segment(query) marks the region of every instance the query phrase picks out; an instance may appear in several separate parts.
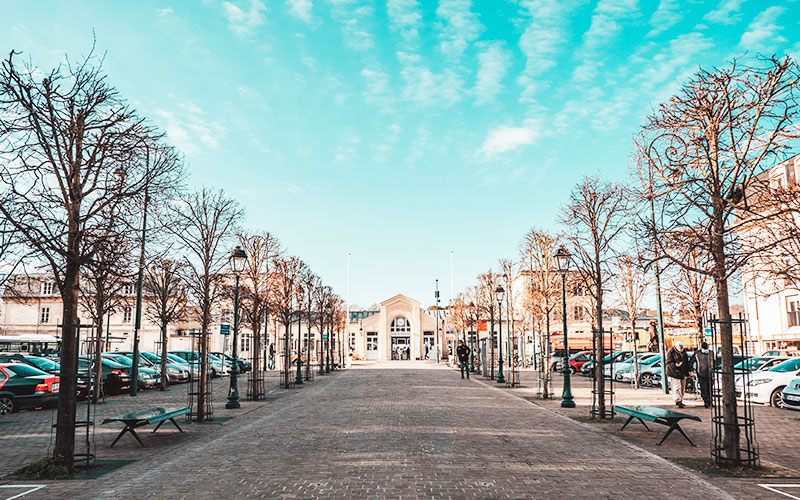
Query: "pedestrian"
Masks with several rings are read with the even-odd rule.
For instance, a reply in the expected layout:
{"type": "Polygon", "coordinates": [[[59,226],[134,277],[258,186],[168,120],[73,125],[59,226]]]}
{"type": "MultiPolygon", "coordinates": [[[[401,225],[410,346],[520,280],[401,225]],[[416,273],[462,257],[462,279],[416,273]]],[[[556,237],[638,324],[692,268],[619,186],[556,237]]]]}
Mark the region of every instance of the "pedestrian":
{"type": "Polygon", "coordinates": [[[458,340],[458,346],[456,352],[460,363],[461,377],[463,379],[466,371],[466,378],[469,379],[469,367],[468,363],[471,350],[469,347],[464,344],[462,340],[458,340]]]}
{"type": "Polygon", "coordinates": [[[701,396],[704,402],[704,407],[708,408],[712,405],[710,391],[712,358],[709,352],[707,342],[703,341],[698,351],[694,355],[692,364],[695,369],[699,385],[701,396]]]}
{"type": "Polygon", "coordinates": [[[691,373],[691,367],[682,342],[678,341],[669,350],[666,357],[667,361],[666,367],[670,390],[672,394],[673,400],[680,409],[685,407],[683,400],[686,376],[691,373]]]}
{"type": "Polygon", "coordinates": [[[269,350],[268,369],[271,370],[274,368],[275,352],[274,344],[270,343],[269,348],[269,350]]]}

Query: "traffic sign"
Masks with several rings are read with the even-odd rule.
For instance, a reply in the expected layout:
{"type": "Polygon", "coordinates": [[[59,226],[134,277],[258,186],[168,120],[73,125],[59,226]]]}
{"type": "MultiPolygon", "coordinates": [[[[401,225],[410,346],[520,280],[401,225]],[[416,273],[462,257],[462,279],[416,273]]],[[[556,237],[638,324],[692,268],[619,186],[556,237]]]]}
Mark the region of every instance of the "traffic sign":
{"type": "Polygon", "coordinates": [[[230,325],[228,324],[222,324],[220,328],[220,333],[223,335],[229,335],[230,333],[230,325]]]}
{"type": "Polygon", "coordinates": [[[328,339],[328,335],[327,334],[323,334],[322,338],[324,339],[322,340],[326,340],[328,339]]]}

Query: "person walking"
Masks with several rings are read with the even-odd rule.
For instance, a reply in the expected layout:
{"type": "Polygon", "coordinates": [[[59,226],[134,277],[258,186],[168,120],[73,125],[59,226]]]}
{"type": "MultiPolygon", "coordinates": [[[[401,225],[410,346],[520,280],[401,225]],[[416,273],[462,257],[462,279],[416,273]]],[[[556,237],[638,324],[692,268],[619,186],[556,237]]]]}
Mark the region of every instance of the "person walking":
{"type": "Polygon", "coordinates": [[[457,350],[456,348],[456,353],[460,363],[461,377],[463,379],[466,371],[466,378],[469,379],[469,359],[471,351],[469,347],[464,344],[462,340],[459,340],[457,350]]]}
{"type": "Polygon", "coordinates": [[[707,342],[703,341],[698,351],[694,354],[692,364],[695,369],[698,381],[701,397],[703,399],[705,408],[709,408],[712,404],[710,391],[712,359],[709,351],[707,342]]]}
{"type": "Polygon", "coordinates": [[[691,370],[690,364],[682,342],[678,341],[674,346],[670,348],[666,356],[667,360],[666,368],[670,390],[672,394],[673,400],[680,409],[685,407],[683,400],[686,376],[690,374],[691,370]]]}

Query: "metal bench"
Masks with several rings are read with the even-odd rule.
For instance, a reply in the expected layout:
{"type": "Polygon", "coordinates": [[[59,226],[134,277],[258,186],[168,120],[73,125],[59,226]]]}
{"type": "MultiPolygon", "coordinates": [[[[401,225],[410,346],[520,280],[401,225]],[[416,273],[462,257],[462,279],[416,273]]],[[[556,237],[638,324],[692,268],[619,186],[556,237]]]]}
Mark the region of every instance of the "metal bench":
{"type": "Polygon", "coordinates": [[[651,430],[644,421],[645,420],[665,425],[669,427],[663,435],[657,445],[661,445],[666,438],[675,430],[681,433],[692,446],[696,446],[680,426],[679,422],[684,419],[697,421],[701,421],[700,417],[693,415],[651,406],[617,406],[613,406],[614,411],[629,415],[628,419],[619,430],[622,431],[635,417],[649,431],[651,430]]]}
{"type": "Polygon", "coordinates": [[[167,409],[159,407],[149,408],[150,409],[141,410],[115,417],[105,419],[102,424],[114,422],[122,422],[126,425],[113,442],[110,447],[113,447],[122,436],[128,431],[139,443],[143,447],[145,446],[135,430],[135,428],[154,423],[159,423],[152,432],[156,432],[165,421],[170,420],[180,432],[184,432],[173,418],[190,412],[188,408],[179,408],[167,409]]]}

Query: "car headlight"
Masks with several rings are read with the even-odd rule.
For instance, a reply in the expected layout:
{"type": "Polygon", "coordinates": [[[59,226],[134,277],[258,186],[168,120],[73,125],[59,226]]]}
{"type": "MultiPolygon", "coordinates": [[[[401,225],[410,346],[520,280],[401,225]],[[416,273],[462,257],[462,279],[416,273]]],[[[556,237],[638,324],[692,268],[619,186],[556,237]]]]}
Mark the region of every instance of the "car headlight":
{"type": "Polygon", "coordinates": [[[765,384],[770,382],[773,380],[770,378],[759,378],[761,379],[756,379],[752,380],[747,384],[750,386],[756,386],[765,384]]]}
{"type": "Polygon", "coordinates": [[[167,373],[173,375],[179,375],[181,372],[178,370],[177,369],[168,367],[167,369],[167,373]]]}

